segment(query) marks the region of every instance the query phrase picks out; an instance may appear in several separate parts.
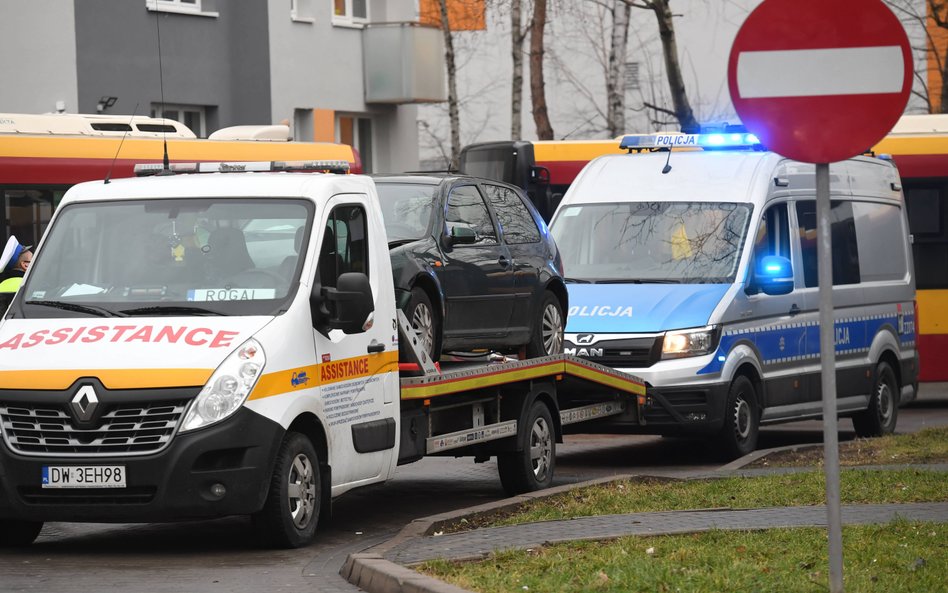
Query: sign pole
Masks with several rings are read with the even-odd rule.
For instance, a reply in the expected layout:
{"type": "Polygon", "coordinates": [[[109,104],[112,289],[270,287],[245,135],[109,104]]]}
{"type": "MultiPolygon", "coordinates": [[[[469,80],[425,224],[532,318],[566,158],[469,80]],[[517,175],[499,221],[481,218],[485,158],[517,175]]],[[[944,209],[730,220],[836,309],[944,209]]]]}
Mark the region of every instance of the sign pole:
{"type": "Polygon", "coordinates": [[[840,498],[840,473],[838,447],[837,397],[835,363],[835,322],[833,308],[833,276],[831,252],[832,246],[829,163],[816,163],[816,187],[818,247],[819,312],[824,445],[824,463],[829,543],[829,569],[830,593],[843,593],[843,569],[840,498]]]}

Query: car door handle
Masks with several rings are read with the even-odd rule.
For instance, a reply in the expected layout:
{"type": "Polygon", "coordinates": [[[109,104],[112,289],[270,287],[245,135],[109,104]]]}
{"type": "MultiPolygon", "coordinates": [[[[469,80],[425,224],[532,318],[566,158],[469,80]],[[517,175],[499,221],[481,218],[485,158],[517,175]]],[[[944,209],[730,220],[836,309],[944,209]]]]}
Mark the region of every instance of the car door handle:
{"type": "Polygon", "coordinates": [[[372,342],[367,347],[367,353],[377,353],[384,352],[386,346],[382,343],[376,342],[372,342]]]}
{"type": "Polygon", "coordinates": [[[795,304],[792,304],[790,309],[789,314],[791,317],[795,316],[801,312],[800,308],[794,303],[795,304]]]}
{"type": "Polygon", "coordinates": [[[506,268],[508,267],[510,262],[509,261],[506,257],[502,255],[502,256],[499,257],[498,262],[501,267],[506,268]]]}

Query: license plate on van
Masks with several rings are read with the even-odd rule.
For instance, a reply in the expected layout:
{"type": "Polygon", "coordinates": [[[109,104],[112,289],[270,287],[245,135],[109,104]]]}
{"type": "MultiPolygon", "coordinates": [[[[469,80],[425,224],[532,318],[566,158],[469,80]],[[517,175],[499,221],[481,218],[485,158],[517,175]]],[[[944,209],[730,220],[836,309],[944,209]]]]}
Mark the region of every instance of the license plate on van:
{"type": "Polygon", "coordinates": [[[124,466],[42,466],[42,488],[126,488],[126,474],[124,466]]]}

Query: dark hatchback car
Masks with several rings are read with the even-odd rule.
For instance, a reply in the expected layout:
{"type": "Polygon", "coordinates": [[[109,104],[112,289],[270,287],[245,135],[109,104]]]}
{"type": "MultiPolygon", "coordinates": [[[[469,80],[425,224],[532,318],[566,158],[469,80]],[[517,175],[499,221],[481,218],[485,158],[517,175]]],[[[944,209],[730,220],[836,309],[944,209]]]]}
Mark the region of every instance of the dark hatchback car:
{"type": "Polygon", "coordinates": [[[560,255],[545,224],[534,207],[515,186],[462,175],[405,175],[375,177],[389,243],[398,307],[404,311],[434,360],[447,351],[489,350],[524,354],[529,358],[562,352],[567,298],[560,255]]]}

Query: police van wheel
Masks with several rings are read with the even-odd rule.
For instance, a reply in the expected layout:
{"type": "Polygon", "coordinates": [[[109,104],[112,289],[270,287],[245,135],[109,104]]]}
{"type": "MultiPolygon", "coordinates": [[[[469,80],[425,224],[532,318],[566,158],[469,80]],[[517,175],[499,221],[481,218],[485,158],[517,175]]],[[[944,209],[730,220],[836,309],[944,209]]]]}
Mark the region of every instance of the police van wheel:
{"type": "Polygon", "coordinates": [[[565,326],[563,314],[560,303],[554,294],[550,292],[545,292],[541,306],[534,322],[530,341],[526,347],[526,358],[533,358],[563,353],[564,330],[565,326]]]}
{"type": "Polygon", "coordinates": [[[314,539],[321,503],[320,471],[316,452],[308,438],[299,433],[292,432],[287,434],[279,451],[271,479],[267,498],[263,509],[253,516],[254,527],[265,544],[282,548],[297,548],[309,543],[314,539]]]}
{"type": "Polygon", "coordinates": [[[899,395],[900,391],[896,376],[890,365],[885,362],[880,362],[875,368],[875,378],[868,408],[864,411],[854,415],[852,419],[855,432],[858,437],[864,438],[880,436],[894,432],[897,420],[899,395]]]}
{"type": "Polygon", "coordinates": [[[555,451],[556,441],[555,430],[550,411],[546,404],[536,400],[532,405],[526,423],[522,425],[518,437],[521,447],[519,451],[498,454],[498,469],[502,485],[506,493],[511,496],[547,488],[552,482],[555,465],[555,451]]]}
{"type": "Polygon", "coordinates": [[[725,454],[729,459],[735,459],[748,454],[756,449],[759,431],[759,416],[756,403],[756,392],[753,384],[747,376],[740,375],[732,382],[728,394],[724,423],[719,440],[725,454]]]}
{"type": "Polygon", "coordinates": [[[0,520],[0,547],[11,547],[26,546],[32,543],[38,536],[43,526],[43,522],[16,520],[8,519],[10,520],[0,520]]]}

